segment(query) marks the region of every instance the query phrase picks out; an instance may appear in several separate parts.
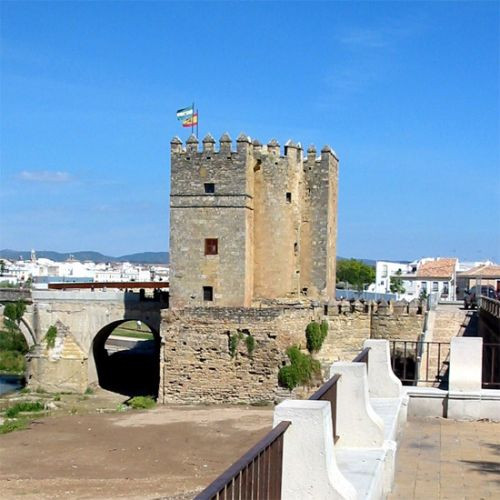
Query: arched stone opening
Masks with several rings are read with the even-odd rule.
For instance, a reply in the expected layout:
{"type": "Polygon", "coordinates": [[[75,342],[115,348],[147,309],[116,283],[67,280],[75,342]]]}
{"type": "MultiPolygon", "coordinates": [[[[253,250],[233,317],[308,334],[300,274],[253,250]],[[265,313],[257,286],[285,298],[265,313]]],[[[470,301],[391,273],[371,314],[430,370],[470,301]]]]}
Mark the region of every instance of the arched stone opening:
{"type": "Polygon", "coordinates": [[[107,390],[129,396],[147,395],[157,397],[158,393],[160,377],[160,353],[161,339],[158,331],[141,321],[128,318],[107,325],[98,332],[92,343],[91,352],[94,362],[99,386],[107,390]],[[112,334],[126,329],[127,324],[140,324],[142,333],[149,334],[151,338],[142,338],[131,336],[125,337],[112,334]]]}
{"type": "Polygon", "coordinates": [[[23,318],[21,318],[21,319],[18,326],[25,339],[29,349],[30,348],[36,344],[36,337],[33,331],[33,330],[27,321],[23,318]]]}

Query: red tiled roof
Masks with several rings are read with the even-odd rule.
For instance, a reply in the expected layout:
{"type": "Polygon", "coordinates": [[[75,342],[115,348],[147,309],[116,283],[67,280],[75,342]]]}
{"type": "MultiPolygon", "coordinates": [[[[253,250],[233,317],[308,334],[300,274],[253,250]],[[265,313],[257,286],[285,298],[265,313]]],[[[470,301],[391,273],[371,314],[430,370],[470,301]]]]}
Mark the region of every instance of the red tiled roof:
{"type": "Polygon", "coordinates": [[[480,265],[466,271],[457,274],[461,277],[474,278],[497,279],[500,279],[500,265],[492,264],[490,265],[480,265]]]}
{"type": "Polygon", "coordinates": [[[457,258],[443,258],[432,261],[425,262],[421,264],[417,271],[416,276],[424,278],[426,277],[433,278],[451,278],[455,271],[457,262],[457,258]]]}

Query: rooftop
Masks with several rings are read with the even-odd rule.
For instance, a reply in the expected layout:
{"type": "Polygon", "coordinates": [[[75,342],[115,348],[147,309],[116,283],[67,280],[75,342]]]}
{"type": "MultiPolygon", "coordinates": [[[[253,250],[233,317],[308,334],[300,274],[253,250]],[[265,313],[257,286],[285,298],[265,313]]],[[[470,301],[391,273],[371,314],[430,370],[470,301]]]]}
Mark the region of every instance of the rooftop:
{"type": "Polygon", "coordinates": [[[457,258],[440,258],[433,261],[428,261],[421,264],[417,271],[416,276],[422,278],[451,278],[455,271],[457,263],[457,258]]]}
{"type": "Polygon", "coordinates": [[[466,271],[457,274],[458,277],[471,278],[496,279],[500,279],[500,265],[492,264],[486,265],[480,265],[466,271]]]}

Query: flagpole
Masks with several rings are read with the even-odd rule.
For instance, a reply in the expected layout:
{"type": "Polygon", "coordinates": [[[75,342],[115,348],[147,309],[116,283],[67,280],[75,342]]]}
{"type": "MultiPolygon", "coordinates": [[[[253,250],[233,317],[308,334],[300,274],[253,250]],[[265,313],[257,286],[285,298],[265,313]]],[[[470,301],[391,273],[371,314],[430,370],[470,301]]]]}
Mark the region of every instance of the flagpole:
{"type": "Polygon", "coordinates": [[[192,135],[193,134],[194,128],[194,124],[193,119],[194,121],[195,106],[194,108],[195,104],[193,101],[192,106],[192,111],[193,109],[192,114],[193,112],[191,122],[192,135]]]}
{"type": "Polygon", "coordinates": [[[196,110],[196,118],[197,116],[196,125],[196,136],[198,139],[198,129],[199,119],[198,110],[196,110]]]}

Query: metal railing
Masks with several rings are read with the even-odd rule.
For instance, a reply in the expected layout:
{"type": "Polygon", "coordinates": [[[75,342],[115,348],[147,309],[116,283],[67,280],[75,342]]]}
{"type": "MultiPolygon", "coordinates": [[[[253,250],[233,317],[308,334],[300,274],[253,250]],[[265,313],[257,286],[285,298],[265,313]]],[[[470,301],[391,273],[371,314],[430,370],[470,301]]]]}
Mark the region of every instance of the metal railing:
{"type": "Polygon", "coordinates": [[[401,381],[407,385],[415,385],[419,382],[438,384],[446,382],[448,370],[450,342],[438,342],[395,340],[390,340],[392,369],[401,381]]]}
{"type": "Polygon", "coordinates": [[[483,343],[483,356],[482,379],[482,384],[483,388],[494,389],[500,389],[500,343],[483,343]]]}
{"type": "Polygon", "coordinates": [[[353,362],[362,362],[367,364],[368,366],[369,354],[370,348],[368,347],[369,348],[365,348],[356,355],[352,361],[353,362]]]}
{"type": "Polygon", "coordinates": [[[281,494],[283,451],[283,435],[291,424],[289,421],[284,421],[279,424],[216,479],[204,490],[196,496],[194,500],[281,500],[281,494]]]}
{"type": "Polygon", "coordinates": [[[332,426],[334,443],[339,437],[336,432],[337,401],[337,383],[341,376],[340,374],[335,375],[319,388],[313,395],[309,397],[309,400],[313,400],[326,401],[330,402],[331,408],[332,426]]]}

